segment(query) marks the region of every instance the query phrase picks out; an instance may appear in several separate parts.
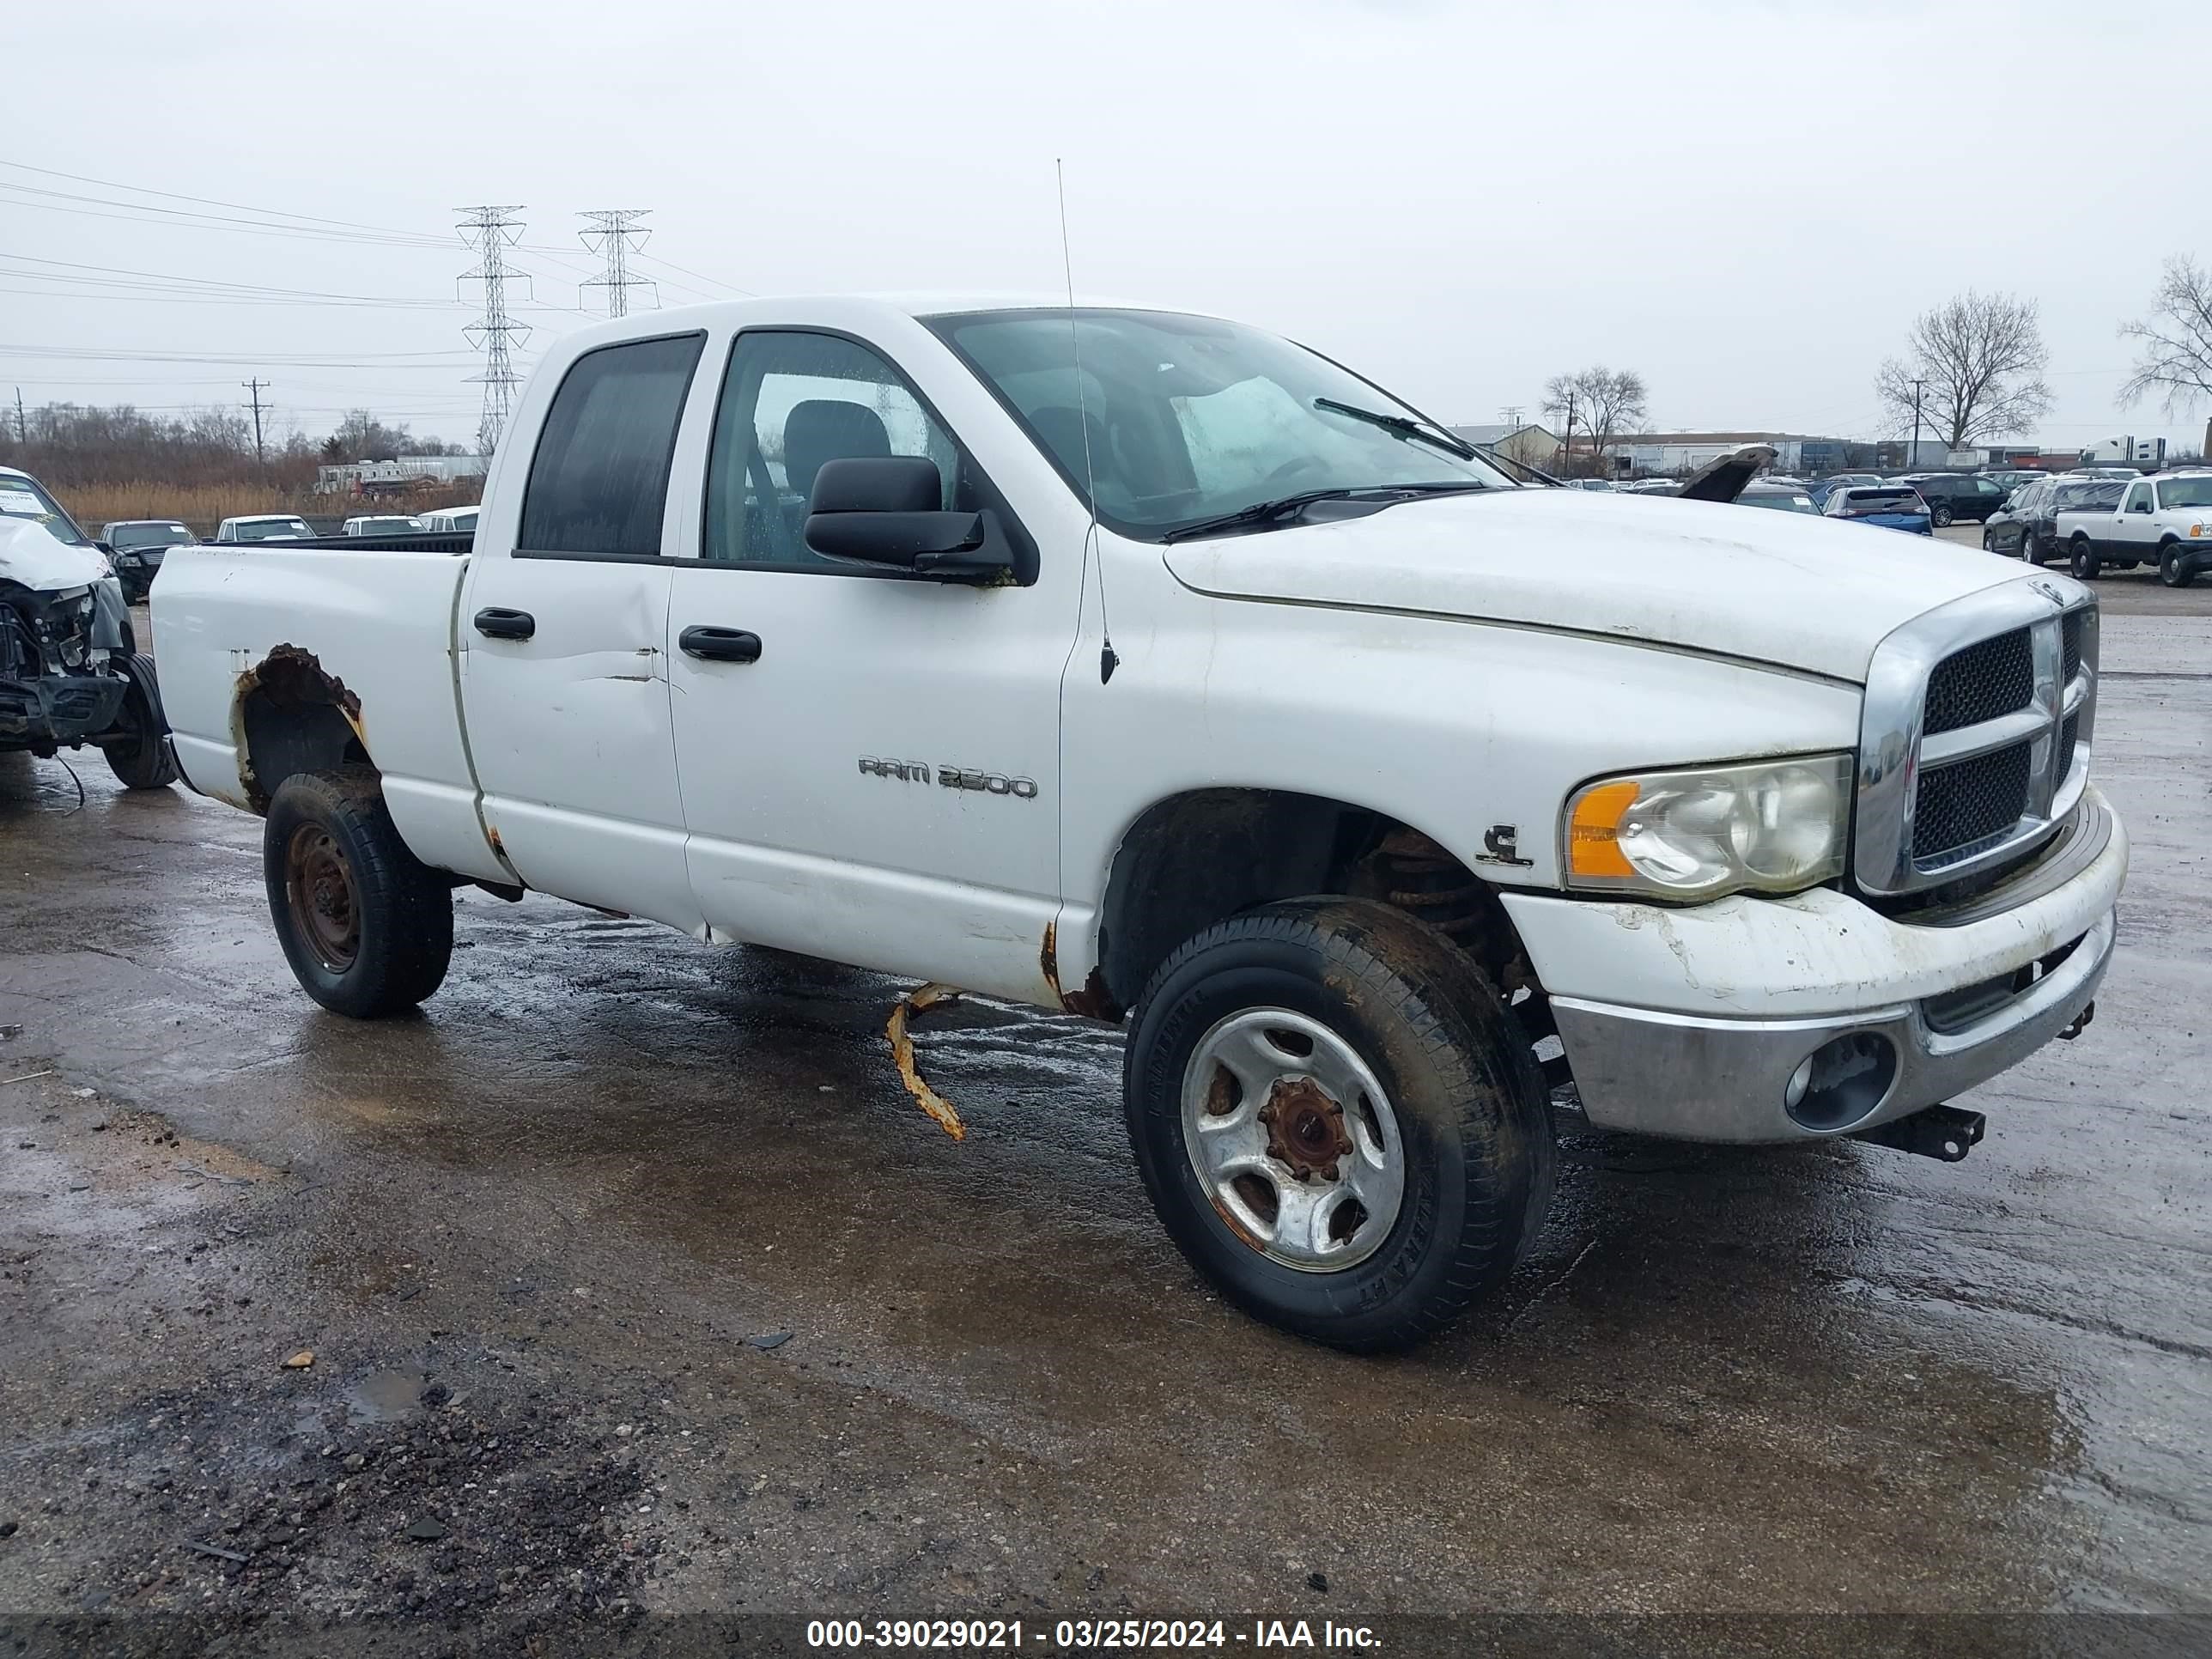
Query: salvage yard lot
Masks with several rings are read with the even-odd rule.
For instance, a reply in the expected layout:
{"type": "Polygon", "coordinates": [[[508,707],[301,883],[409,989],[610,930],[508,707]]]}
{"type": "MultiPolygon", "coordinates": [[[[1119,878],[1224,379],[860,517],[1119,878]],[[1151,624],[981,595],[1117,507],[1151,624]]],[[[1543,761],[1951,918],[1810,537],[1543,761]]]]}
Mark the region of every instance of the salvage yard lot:
{"type": "MultiPolygon", "coordinates": [[[[805,1616],[1229,1614],[1346,1618],[1497,1612],[2212,1610],[2212,1182],[2207,1161],[2212,897],[2203,834],[2212,678],[2203,647],[2212,582],[2183,592],[2110,577],[2097,770],[2136,841],[2119,946],[2093,1027],[1963,1102],[1990,1115],[1990,1138],[1959,1167],[1848,1143],[1775,1152],[1571,1138],[1550,1225],[1505,1296],[1434,1347],[1395,1360],[1349,1359],[1261,1328],[1207,1296],[1153,1224],[1123,1144],[1115,1032],[1019,1010],[964,1004],[918,1028],[926,1065],[971,1129],[955,1145],[913,1109],[882,1040],[892,981],[757,951],[712,952],[669,932],[534,897],[516,907],[465,890],[453,976],[420,1017],[364,1026],[324,1014],[294,988],[263,908],[258,822],[178,790],[137,799],[51,763],[0,757],[0,1603],[16,1615],[178,1610],[223,1624],[356,1614],[536,1622],[596,1608],[775,1610],[805,1616]]],[[[1838,1620],[1801,1630],[1808,1651],[1860,1639],[1838,1620]]]]}

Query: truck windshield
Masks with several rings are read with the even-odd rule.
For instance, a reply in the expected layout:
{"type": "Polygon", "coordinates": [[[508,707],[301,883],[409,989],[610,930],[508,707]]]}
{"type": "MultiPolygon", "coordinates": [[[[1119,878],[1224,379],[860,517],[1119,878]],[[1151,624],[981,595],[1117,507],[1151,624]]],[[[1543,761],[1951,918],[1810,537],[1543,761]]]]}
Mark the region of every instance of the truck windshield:
{"type": "Polygon", "coordinates": [[[234,527],[237,539],[243,541],[283,538],[312,538],[313,532],[302,520],[255,520],[241,521],[234,527]]]}
{"type": "Polygon", "coordinates": [[[191,535],[187,527],[180,524],[163,523],[141,523],[111,526],[106,539],[118,550],[183,544],[191,541],[191,535]]]}
{"type": "Polygon", "coordinates": [[[2161,482],[2157,488],[2161,506],[2167,508],[2190,507],[2212,506],[2212,475],[2161,482]]]}
{"type": "Polygon", "coordinates": [[[1083,308],[953,313],[924,320],[984,381],[1081,498],[1094,477],[1099,520],[1120,533],[1148,541],[1269,501],[1317,491],[1511,488],[1506,475],[1414,410],[1325,358],[1280,337],[1232,323],[1179,313],[1083,308]]]}
{"type": "Polygon", "coordinates": [[[0,476],[0,522],[38,522],[64,544],[74,546],[90,545],[90,541],[78,529],[65,512],[32,478],[18,476],[0,476]]]}

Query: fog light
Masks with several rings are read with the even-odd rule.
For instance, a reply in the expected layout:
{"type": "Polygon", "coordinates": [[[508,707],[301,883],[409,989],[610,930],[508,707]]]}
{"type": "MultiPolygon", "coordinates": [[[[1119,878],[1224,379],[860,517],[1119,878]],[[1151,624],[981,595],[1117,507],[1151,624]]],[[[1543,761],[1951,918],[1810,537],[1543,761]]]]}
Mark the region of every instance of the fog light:
{"type": "Polygon", "coordinates": [[[1814,1066],[1814,1059],[1808,1056],[1793,1073],[1785,1085],[1784,1097],[1785,1109],[1794,1113],[1803,1099],[1810,1085],[1814,1066]]]}
{"type": "Polygon", "coordinates": [[[1877,1032],[1859,1032],[1833,1039],[1819,1048],[1792,1073],[1784,1089],[1784,1109],[1792,1120],[1809,1130],[1829,1133],[1848,1129],[1872,1115],[1886,1100],[1898,1073],[1898,1055],[1893,1042],[1877,1032]]]}

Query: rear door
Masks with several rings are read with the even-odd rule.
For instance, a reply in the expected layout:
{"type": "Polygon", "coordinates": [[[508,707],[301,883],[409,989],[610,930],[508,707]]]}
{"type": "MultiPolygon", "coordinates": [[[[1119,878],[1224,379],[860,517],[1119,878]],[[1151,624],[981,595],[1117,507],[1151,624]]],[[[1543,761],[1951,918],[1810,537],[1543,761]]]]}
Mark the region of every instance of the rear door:
{"type": "Polygon", "coordinates": [[[1018,547],[1029,543],[1006,501],[920,386],[872,345],[830,331],[776,328],[741,331],[731,350],[712,433],[696,552],[678,565],[667,631],[674,721],[696,903],[717,934],[1035,1001],[1048,996],[1039,959],[1059,902],[1057,828],[1060,676],[1075,635],[1076,570],[1049,562],[1027,582],[995,587],[951,585],[825,558],[807,548],[801,532],[814,479],[825,461],[847,456],[923,455],[938,464],[947,509],[1000,513],[1018,547]]]}
{"type": "Polygon", "coordinates": [[[458,621],[465,718],[487,828],[506,860],[527,885],[567,898],[647,916],[694,931],[700,924],[683,860],[684,821],[676,770],[665,646],[671,587],[667,546],[670,463],[704,337],[696,332],[610,344],[582,354],[568,369],[547,408],[520,504],[483,520],[458,621]]]}

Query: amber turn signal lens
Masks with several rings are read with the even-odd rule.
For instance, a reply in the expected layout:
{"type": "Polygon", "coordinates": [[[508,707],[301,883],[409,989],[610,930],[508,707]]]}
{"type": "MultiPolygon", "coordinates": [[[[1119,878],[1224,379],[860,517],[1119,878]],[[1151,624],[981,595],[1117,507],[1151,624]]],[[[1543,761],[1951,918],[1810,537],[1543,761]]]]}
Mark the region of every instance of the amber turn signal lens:
{"type": "Polygon", "coordinates": [[[1569,830],[1568,860],[1570,874],[1579,876],[1632,878],[1637,872],[1619,846],[1622,823],[1643,792],[1638,782],[1624,781],[1589,789],[1577,800],[1569,830]]]}

